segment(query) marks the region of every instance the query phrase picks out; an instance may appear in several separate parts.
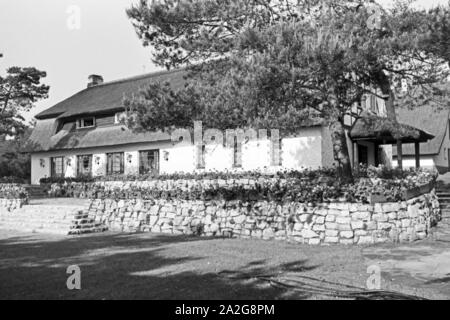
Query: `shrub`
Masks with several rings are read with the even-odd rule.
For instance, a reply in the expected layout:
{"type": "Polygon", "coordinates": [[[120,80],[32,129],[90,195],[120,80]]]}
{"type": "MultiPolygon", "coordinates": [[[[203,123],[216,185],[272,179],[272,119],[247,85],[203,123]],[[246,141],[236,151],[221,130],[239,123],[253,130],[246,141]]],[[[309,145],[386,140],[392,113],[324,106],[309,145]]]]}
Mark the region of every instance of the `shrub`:
{"type": "Polygon", "coordinates": [[[24,184],[28,181],[27,180],[19,177],[11,176],[7,176],[3,177],[0,177],[0,184],[24,184]]]}

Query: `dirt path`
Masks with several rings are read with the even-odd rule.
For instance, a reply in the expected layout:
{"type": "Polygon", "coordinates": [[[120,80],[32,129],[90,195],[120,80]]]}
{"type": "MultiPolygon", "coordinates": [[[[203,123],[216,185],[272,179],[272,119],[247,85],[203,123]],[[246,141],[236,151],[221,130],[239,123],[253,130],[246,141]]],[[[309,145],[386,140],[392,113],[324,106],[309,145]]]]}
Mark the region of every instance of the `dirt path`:
{"type": "Polygon", "coordinates": [[[363,254],[366,260],[366,265],[378,265],[383,273],[383,278],[395,285],[401,285],[406,282],[409,286],[416,287],[418,291],[424,289],[431,290],[441,295],[445,299],[450,299],[450,235],[445,236],[441,235],[438,239],[432,239],[414,244],[402,245],[387,245],[368,248],[363,250],[363,254]]]}

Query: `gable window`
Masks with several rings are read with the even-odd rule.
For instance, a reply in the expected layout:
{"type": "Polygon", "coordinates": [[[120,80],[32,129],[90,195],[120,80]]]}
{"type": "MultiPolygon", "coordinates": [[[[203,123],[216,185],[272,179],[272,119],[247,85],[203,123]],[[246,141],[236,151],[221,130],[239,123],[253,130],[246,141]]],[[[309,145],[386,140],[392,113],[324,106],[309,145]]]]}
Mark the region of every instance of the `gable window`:
{"type": "Polygon", "coordinates": [[[146,151],[141,151],[139,155],[139,168],[140,174],[150,174],[148,173],[158,174],[159,172],[159,150],[150,150],[146,151]]]}
{"type": "Polygon", "coordinates": [[[92,155],[82,155],[77,157],[77,175],[80,176],[90,176],[92,173],[92,155]]]}
{"type": "Polygon", "coordinates": [[[90,128],[95,126],[95,118],[93,117],[88,117],[90,118],[86,118],[78,119],[77,122],[77,127],[78,129],[83,128],[90,128]]]}
{"type": "Polygon", "coordinates": [[[122,152],[118,153],[111,153],[107,154],[107,174],[110,175],[119,174],[123,174],[124,172],[124,154],[125,153],[122,152]]]}
{"type": "Polygon", "coordinates": [[[64,177],[64,157],[54,157],[52,158],[51,159],[51,176],[55,178],[60,178],[64,177]]]}
{"type": "Polygon", "coordinates": [[[368,101],[367,106],[368,107],[366,110],[371,112],[376,115],[380,117],[387,117],[387,113],[385,101],[382,99],[376,98],[378,97],[374,95],[370,95],[367,101],[368,101]]]}

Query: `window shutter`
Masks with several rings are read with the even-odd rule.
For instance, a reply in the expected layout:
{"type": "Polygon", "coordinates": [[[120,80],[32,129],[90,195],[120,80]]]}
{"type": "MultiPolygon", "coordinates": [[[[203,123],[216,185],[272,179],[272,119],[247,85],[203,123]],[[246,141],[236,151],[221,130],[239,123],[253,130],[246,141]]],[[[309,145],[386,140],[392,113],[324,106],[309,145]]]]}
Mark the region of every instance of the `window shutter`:
{"type": "Polygon", "coordinates": [[[124,171],[124,153],[120,153],[120,171],[123,175],[124,171]]]}

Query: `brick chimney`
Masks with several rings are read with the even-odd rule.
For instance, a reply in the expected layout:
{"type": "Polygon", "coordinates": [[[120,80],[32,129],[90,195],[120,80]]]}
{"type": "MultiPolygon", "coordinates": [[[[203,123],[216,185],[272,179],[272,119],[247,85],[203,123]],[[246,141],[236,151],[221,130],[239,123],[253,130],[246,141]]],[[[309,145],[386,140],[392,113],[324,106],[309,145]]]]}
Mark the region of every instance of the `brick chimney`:
{"type": "Polygon", "coordinates": [[[102,84],[103,82],[104,81],[102,76],[93,74],[88,77],[88,84],[87,86],[88,88],[102,84]]]}

